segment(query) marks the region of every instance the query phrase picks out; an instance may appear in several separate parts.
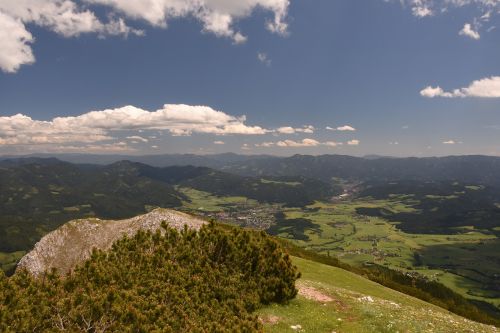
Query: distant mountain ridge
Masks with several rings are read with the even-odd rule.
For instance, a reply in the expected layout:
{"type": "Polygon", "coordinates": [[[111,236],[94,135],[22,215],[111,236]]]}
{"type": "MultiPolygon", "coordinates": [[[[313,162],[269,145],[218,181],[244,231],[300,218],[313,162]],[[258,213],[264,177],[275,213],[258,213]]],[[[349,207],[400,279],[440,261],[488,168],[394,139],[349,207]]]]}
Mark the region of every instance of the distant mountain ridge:
{"type": "MultiPolygon", "coordinates": [[[[124,160],[141,163],[156,167],[181,166],[189,165],[213,168],[219,170],[246,176],[300,176],[319,179],[323,181],[330,181],[333,177],[363,181],[370,180],[411,180],[432,181],[451,180],[500,186],[500,157],[479,155],[472,155],[437,157],[416,157],[398,158],[369,155],[365,157],[356,157],[345,155],[296,155],[289,157],[281,157],[265,155],[241,155],[230,153],[209,155],[177,154],[133,156],[117,155],[41,154],[43,155],[24,156],[29,160],[36,160],[37,156],[46,157],[55,157],[60,160],[78,164],[91,164],[104,165],[124,160]]],[[[23,157],[0,157],[0,166],[6,163],[13,163],[23,161],[23,157]]]]}

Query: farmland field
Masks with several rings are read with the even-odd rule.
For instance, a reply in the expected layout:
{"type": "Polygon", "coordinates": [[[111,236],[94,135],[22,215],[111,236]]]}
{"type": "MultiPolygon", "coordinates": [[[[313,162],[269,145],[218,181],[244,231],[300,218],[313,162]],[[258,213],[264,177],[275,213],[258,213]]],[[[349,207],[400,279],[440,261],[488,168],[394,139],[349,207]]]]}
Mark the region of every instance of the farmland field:
{"type": "MultiPolygon", "coordinates": [[[[287,239],[299,246],[329,256],[334,256],[347,263],[356,266],[376,264],[411,274],[417,274],[442,283],[468,299],[486,302],[500,307],[499,279],[500,275],[500,242],[495,234],[491,231],[464,226],[455,228],[453,233],[444,234],[407,233],[398,228],[399,222],[390,221],[386,216],[402,213],[419,214],[419,210],[414,207],[419,203],[409,195],[392,195],[386,199],[374,199],[370,197],[351,198],[336,202],[317,202],[305,207],[276,207],[266,210],[266,205],[259,204],[255,201],[242,198],[217,197],[203,192],[183,188],[183,192],[193,201],[185,204],[185,209],[192,212],[209,211],[216,216],[215,212],[220,211],[219,215],[232,210],[237,218],[228,221],[245,226],[242,222],[254,215],[268,220],[268,233],[287,239]]],[[[447,200],[442,198],[434,198],[431,200],[447,200]]]]}

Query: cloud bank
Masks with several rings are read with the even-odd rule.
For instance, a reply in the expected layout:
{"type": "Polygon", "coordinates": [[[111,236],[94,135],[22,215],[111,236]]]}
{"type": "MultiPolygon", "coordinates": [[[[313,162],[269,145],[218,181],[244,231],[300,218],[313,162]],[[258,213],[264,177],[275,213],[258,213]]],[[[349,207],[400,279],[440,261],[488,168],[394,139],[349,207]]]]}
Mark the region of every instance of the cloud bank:
{"type": "Polygon", "coordinates": [[[257,8],[274,14],[273,19],[268,21],[266,25],[268,30],[274,33],[282,35],[287,34],[287,27],[286,18],[290,0],[247,0],[237,1],[215,0],[103,0],[0,0],[0,67],[2,71],[10,73],[17,72],[21,66],[34,63],[35,59],[31,46],[34,41],[32,34],[28,30],[27,25],[35,25],[50,30],[64,37],[75,37],[87,33],[94,33],[101,37],[120,35],[126,37],[131,34],[136,35],[144,35],[144,31],[130,27],[126,20],[140,21],[154,27],[161,28],[167,28],[169,20],[180,18],[193,18],[202,23],[203,31],[221,37],[229,38],[236,44],[244,43],[248,38],[235,28],[235,22],[251,15],[257,8]],[[104,21],[92,10],[96,6],[104,7],[108,18],[104,21]]]}
{"type": "MultiPolygon", "coordinates": [[[[48,121],[35,120],[28,116],[20,114],[0,117],[0,145],[23,145],[93,143],[111,140],[115,140],[114,133],[118,131],[165,130],[175,136],[190,135],[194,133],[199,133],[221,135],[261,135],[271,131],[258,126],[250,126],[245,124],[246,120],[245,116],[237,117],[218,111],[206,106],[196,106],[167,104],[157,111],[148,111],[132,106],[125,106],[120,108],[89,112],[78,116],[58,117],[48,121]]],[[[149,140],[137,135],[127,136],[127,139],[137,142],[147,142],[149,140]]]]}
{"type": "MultiPolygon", "coordinates": [[[[321,142],[317,140],[309,138],[304,139],[299,141],[291,140],[286,140],[275,142],[265,142],[255,145],[256,147],[267,148],[275,147],[286,148],[293,148],[314,147],[322,146],[331,147],[335,147],[344,145],[343,142],[339,142],[331,141],[321,142]]],[[[350,145],[357,145],[361,144],[359,140],[351,140],[344,144],[350,145]]]]}

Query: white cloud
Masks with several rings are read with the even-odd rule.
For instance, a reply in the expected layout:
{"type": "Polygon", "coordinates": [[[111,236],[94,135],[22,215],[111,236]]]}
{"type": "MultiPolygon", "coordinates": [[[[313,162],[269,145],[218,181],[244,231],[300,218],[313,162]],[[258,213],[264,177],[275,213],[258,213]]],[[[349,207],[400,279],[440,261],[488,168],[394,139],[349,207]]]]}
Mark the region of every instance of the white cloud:
{"type": "Polygon", "coordinates": [[[354,146],[358,146],[360,143],[360,141],[355,139],[353,140],[351,140],[346,143],[349,145],[354,146]]]}
{"type": "MultiPolygon", "coordinates": [[[[332,141],[321,142],[311,138],[307,138],[300,141],[289,140],[285,140],[276,142],[264,142],[259,144],[255,144],[256,147],[262,147],[266,148],[273,147],[289,148],[312,147],[323,146],[330,147],[334,147],[341,146],[345,143],[332,141]]],[[[359,142],[357,140],[352,140],[359,142]]]]}
{"type": "Polygon", "coordinates": [[[145,143],[149,141],[149,140],[140,136],[134,135],[136,136],[129,136],[125,138],[127,139],[138,142],[138,141],[142,142],[146,142],[145,143]]]}
{"type": "Polygon", "coordinates": [[[480,79],[472,82],[469,86],[464,88],[456,89],[450,92],[446,92],[439,86],[435,87],[429,86],[423,89],[420,93],[423,96],[429,98],[439,97],[452,98],[460,97],[465,98],[465,97],[488,98],[500,98],[500,76],[492,76],[492,77],[480,79]]]}
{"type": "Polygon", "coordinates": [[[217,145],[223,145],[226,143],[223,141],[214,141],[213,143],[217,145]]]}
{"type": "Polygon", "coordinates": [[[339,127],[337,127],[337,130],[340,131],[356,131],[356,129],[351,126],[347,125],[339,127]]]}
{"type": "Polygon", "coordinates": [[[262,142],[264,143],[256,144],[254,145],[257,147],[263,147],[265,148],[272,147],[276,144],[273,142],[262,142]]]}
{"type": "Polygon", "coordinates": [[[307,138],[300,141],[286,140],[277,142],[276,145],[279,147],[308,147],[319,146],[320,142],[316,140],[307,138]]]}
{"type": "MultiPolygon", "coordinates": [[[[193,133],[200,133],[220,135],[234,134],[245,135],[258,135],[270,132],[258,126],[249,126],[245,124],[246,116],[236,117],[206,106],[175,105],[167,104],[161,109],[151,112],[132,106],[128,106],[100,111],[92,111],[79,116],[61,117],[54,118],[50,121],[40,121],[21,114],[0,117],[0,146],[13,145],[27,145],[85,143],[94,143],[116,139],[113,132],[121,131],[146,130],[167,130],[173,135],[189,135],[193,133]]],[[[130,140],[146,142],[149,140],[136,135],[126,137],[130,140]]]]}
{"type": "Polygon", "coordinates": [[[420,18],[429,16],[433,15],[433,10],[431,9],[432,3],[433,5],[432,1],[426,0],[412,0],[412,11],[413,15],[420,18]]]}
{"type": "Polygon", "coordinates": [[[342,142],[326,141],[328,142],[324,142],[323,145],[331,147],[336,147],[344,144],[342,142]]]}
{"type": "Polygon", "coordinates": [[[461,8],[467,6],[472,7],[471,11],[477,12],[481,13],[474,17],[474,24],[469,24],[467,23],[459,33],[462,35],[470,37],[474,39],[479,39],[480,37],[479,29],[481,29],[484,23],[490,22],[491,17],[500,13],[500,0],[383,0],[387,2],[399,2],[405,7],[409,7],[415,17],[421,18],[436,15],[447,13],[454,9],[461,8]]]}
{"type": "Polygon", "coordinates": [[[22,64],[32,64],[35,60],[32,50],[29,44],[33,42],[34,40],[31,34],[25,28],[24,24],[19,19],[15,19],[5,14],[0,11],[0,43],[1,47],[0,52],[0,69],[6,72],[11,73],[16,72],[22,64]]]}
{"type": "Polygon", "coordinates": [[[234,27],[236,21],[249,16],[257,9],[268,11],[274,14],[274,19],[267,23],[267,28],[272,32],[284,35],[287,31],[286,18],[290,0],[245,0],[241,1],[221,0],[144,0],[140,1],[116,0],[0,0],[0,69],[6,72],[15,72],[23,65],[32,64],[35,60],[31,47],[34,40],[26,25],[36,25],[51,30],[64,37],[76,37],[85,33],[96,33],[100,37],[111,35],[121,35],[126,37],[130,34],[144,35],[144,31],[129,27],[125,20],[140,20],[156,27],[166,28],[170,19],[192,17],[202,23],[204,32],[211,33],[219,37],[231,38],[235,44],[244,43],[248,38],[234,27]],[[108,22],[102,22],[97,16],[93,10],[94,5],[105,6],[108,22]]]}
{"type": "Polygon", "coordinates": [[[280,134],[286,134],[305,133],[310,134],[314,133],[315,127],[311,125],[306,125],[301,128],[295,128],[288,126],[277,128],[275,131],[280,134]]]}
{"type": "Polygon", "coordinates": [[[248,16],[257,8],[270,11],[274,14],[274,19],[267,24],[268,30],[275,33],[284,34],[287,32],[287,25],[285,21],[287,15],[289,4],[289,0],[245,0],[241,1],[225,0],[188,0],[184,1],[176,0],[155,0],[141,1],[119,0],[85,0],[85,2],[105,5],[132,19],[140,19],[154,26],[166,27],[170,19],[192,16],[202,22],[204,31],[210,32],[220,36],[229,37],[236,41],[242,38],[242,34],[235,30],[233,26],[235,21],[248,16]]]}
{"type": "Polygon", "coordinates": [[[468,37],[472,39],[479,40],[480,38],[480,34],[468,23],[466,23],[462,29],[461,31],[460,29],[459,35],[468,37]]]}
{"type": "Polygon", "coordinates": [[[257,58],[259,61],[267,66],[271,66],[272,62],[271,60],[266,53],[258,52],[257,54],[257,58]]]}
{"type": "Polygon", "coordinates": [[[452,145],[456,144],[457,143],[453,140],[449,140],[447,141],[443,141],[443,144],[452,145]]]}
{"type": "Polygon", "coordinates": [[[122,18],[111,19],[106,23],[101,22],[90,9],[83,9],[75,2],[71,0],[19,0],[15,1],[3,0],[0,3],[0,42],[2,46],[0,50],[0,70],[11,73],[16,72],[21,66],[34,63],[35,59],[31,47],[34,39],[25,26],[31,24],[46,28],[64,37],[75,37],[85,33],[96,33],[101,37],[109,35],[120,35],[127,36],[131,34],[142,35],[143,31],[130,28],[122,18]]]}
{"type": "Polygon", "coordinates": [[[343,125],[345,126],[340,126],[336,128],[328,126],[326,128],[327,130],[334,131],[355,131],[357,130],[353,127],[349,125],[343,125]]]}

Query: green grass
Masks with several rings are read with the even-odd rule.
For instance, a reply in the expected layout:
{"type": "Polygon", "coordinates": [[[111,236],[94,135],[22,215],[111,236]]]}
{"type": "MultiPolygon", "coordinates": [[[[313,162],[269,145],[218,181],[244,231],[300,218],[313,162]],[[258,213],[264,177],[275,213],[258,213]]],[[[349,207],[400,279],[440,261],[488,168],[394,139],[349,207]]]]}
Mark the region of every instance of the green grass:
{"type": "Polygon", "coordinates": [[[299,258],[293,257],[294,263],[302,274],[302,278],[298,281],[299,295],[287,305],[272,305],[259,310],[259,316],[265,323],[265,332],[272,332],[377,332],[441,332],[445,333],[466,332],[496,332],[495,328],[470,321],[450,313],[443,309],[417,299],[387,288],[357,275],[342,269],[299,258]],[[304,297],[304,289],[313,290],[322,295],[332,299],[327,302],[304,297]],[[301,329],[291,329],[299,324],[301,329]]]}
{"type": "Polygon", "coordinates": [[[223,197],[219,197],[211,194],[207,192],[200,191],[190,188],[185,188],[179,187],[178,190],[189,198],[190,201],[184,201],[182,206],[188,209],[196,211],[197,210],[210,212],[214,212],[223,211],[226,207],[231,206],[244,205],[253,206],[257,206],[258,202],[255,200],[249,199],[245,197],[227,196],[223,197]]]}

